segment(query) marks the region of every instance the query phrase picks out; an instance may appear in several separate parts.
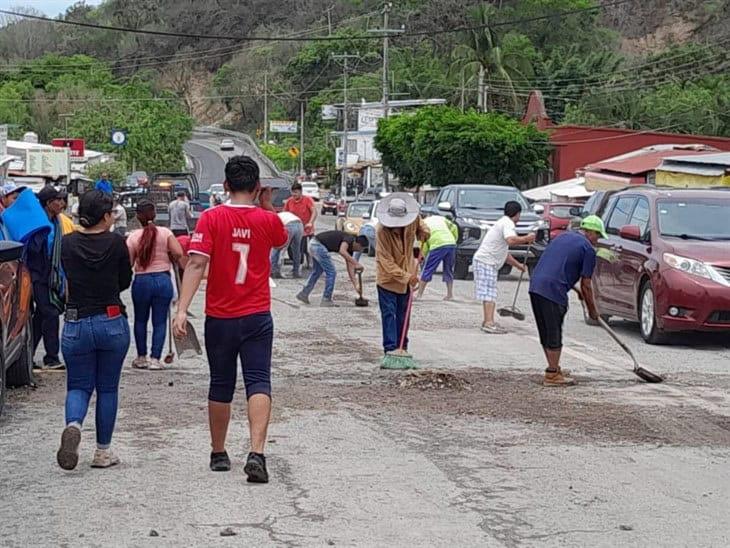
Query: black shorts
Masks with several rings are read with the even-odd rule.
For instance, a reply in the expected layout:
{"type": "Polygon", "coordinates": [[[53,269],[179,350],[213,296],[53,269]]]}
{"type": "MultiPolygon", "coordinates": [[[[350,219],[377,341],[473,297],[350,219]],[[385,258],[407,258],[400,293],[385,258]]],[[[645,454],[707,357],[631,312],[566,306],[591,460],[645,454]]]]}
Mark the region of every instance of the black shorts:
{"type": "Polygon", "coordinates": [[[247,399],[256,394],[271,395],[271,364],[273,337],[273,319],[269,312],[236,318],[226,319],[207,317],[205,323],[205,343],[210,372],[209,401],[228,403],[232,401],[236,385],[238,364],[240,358],[247,399]]]}
{"type": "Polygon", "coordinates": [[[533,311],[537,325],[539,334],[540,342],[543,347],[550,350],[558,350],[562,348],[562,331],[564,319],[567,312],[567,307],[546,298],[538,294],[530,293],[530,298],[533,311]]]}

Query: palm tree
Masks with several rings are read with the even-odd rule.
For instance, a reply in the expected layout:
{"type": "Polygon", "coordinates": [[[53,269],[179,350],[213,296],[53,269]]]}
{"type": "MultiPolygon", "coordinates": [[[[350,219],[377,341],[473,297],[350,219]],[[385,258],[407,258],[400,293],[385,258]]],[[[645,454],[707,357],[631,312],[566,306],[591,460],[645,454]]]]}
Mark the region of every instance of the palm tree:
{"type": "Polygon", "coordinates": [[[485,4],[471,12],[471,18],[477,28],[466,31],[463,43],[456,47],[453,52],[454,62],[452,66],[462,73],[471,72],[470,82],[476,77],[478,81],[478,107],[485,112],[490,104],[500,104],[499,100],[488,96],[489,83],[499,90],[499,95],[506,96],[516,112],[521,107],[514,84],[516,80],[526,80],[533,70],[530,61],[516,51],[506,56],[503,49],[502,38],[489,23],[496,11],[493,6],[485,4]]]}

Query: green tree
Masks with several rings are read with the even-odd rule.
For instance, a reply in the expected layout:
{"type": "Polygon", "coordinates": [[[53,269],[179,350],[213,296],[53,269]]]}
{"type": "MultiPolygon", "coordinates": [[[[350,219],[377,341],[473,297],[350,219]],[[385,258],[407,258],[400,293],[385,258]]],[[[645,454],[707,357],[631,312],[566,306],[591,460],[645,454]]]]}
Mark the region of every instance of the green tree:
{"type": "Polygon", "coordinates": [[[515,111],[519,110],[521,105],[515,86],[515,80],[526,80],[532,73],[531,57],[535,56],[528,39],[511,34],[509,55],[505,55],[502,38],[493,26],[496,10],[492,6],[482,5],[472,12],[472,22],[480,27],[466,32],[463,43],[453,50],[454,66],[458,71],[467,71],[470,75],[470,81],[478,80],[478,107],[485,109],[490,105],[499,105],[500,101],[492,95],[484,101],[488,86],[494,89],[497,95],[506,97],[515,111]]]}
{"type": "Polygon", "coordinates": [[[453,183],[491,183],[520,185],[537,172],[546,168],[549,151],[547,135],[531,125],[524,125],[514,119],[498,114],[482,114],[472,110],[465,113],[450,107],[432,107],[420,109],[411,115],[393,117],[380,121],[375,141],[375,145],[382,154],[383,162],[405,183],[411,185],[431,184],[441,186],[453,183]]]}

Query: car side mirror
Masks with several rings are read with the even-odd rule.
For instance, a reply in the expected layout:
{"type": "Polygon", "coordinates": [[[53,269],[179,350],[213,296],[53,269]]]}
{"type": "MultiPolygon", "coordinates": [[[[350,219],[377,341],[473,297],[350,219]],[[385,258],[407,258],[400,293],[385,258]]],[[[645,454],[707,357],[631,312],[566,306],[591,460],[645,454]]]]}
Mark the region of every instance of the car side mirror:
{"type": "Polygon", "coordinates": [[[438,209],[441,211],[449,212],[453,211],[453,207],[451,203],[447,201],[443,201],[445,202],[440,202],[438,205],[438,209]]]}
{"type": "Polygon", "coordinates": [[[580,206],[575,206],[570,208],[569,213],[571,216],[576,217],[581,216],[583,212],[583,208],[580,206]]]}
{"type": "Polygon", "coordinates": [[[533,207],[533,211],[538,215],[540,215],[544,214],[545,209],[543,205],[541,204],[534,204],[533,207]]]}
{"type": "Polygon", "coordinates": [[[633,225],[627,225],[619,228],[619,236],[625,239],[635,241],[641,241],[641,230],[639,226],[633,225]]]}

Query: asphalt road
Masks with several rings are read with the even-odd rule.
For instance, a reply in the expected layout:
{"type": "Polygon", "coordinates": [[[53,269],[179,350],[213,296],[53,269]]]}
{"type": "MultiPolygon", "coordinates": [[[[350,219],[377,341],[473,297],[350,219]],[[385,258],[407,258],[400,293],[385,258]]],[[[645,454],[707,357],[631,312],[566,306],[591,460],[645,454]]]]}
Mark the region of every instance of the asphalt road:
{"type": "MultiPolygon", "coordinates": [[[[644,345],[634,324],[612,322],[645,366],[667,377],[663,385],[645,385],[629,372],[630,361],[598,328],[586,326],[575,301],[567,317],[564,362],[578,381],[577,387],[546,389],[539,382],[544,363],[525,293],[517,301],[527,315],[526,321],[503,320],[509,334],[490,336],[479,332],[480,306],[472,300],[472,282],[456,282],[457,302],[443,303],[443,285],[437,279],[414,307],[410,348],[421,369],[416,373],[382,371],[374,260],[365,256],[365,292],[371,306],[357,309],[340,260],[334,310],[296,304],[294,296],[302,284],[299,280],[282,279],[273,290],[276,333],[274,348],[274,416],[267,451],[272,482],[266,486],[247,485],[242,470],[247,438],[242,390],[238,390],[229,447],[234,467],[230,474],[213,474],[207,470],[209,442],[205,409],[208,377],[205,359],[178,360],[171,370],[156,373],[125,368],[122,380],[121,405],[114,446],[123,464],[107,471],[88,468],[93,447],[93,408],[85,425],[80,466],[72,474],[59,471],[54,456],[63,422],[64,374],[41,372],[36,390],[13,390],[0,421],[0,537],[2,546],[512,546],[730,546],[730,350],[727,338],[688,336],[660,348],[644,345]],[[220,536],[229,528],[236,536],[220,536]]],[[[500,283],[500,304],[511,303],[516,278],[500,283]]],[[[203,334],[202,295],[194,299],[195,327],[203,334]]],[[[333,216],[320,219],[319,229],[332,228],[333,216]]],[[[316,304],[322,282],[311,299],[316,304]]]]}
{"type": "Polygon", "coordinates": [[[266,162],[261,161],[259,151],[249,146],[246,141],[233,137],[235,147],[233,151],[220,151],[220,143],[223,136],[199,129],[194,132],[192,139],[184,145],[185,152],[192,158],[195,171],[198,177],[201,190],[206,190],[213,184],[222,183],[225,177],[224,168],[226,160],[234,155],[243,154],[251,156],[259,161],[261,176],[270,177],[274,175],[268,166],[266,162]]]}

